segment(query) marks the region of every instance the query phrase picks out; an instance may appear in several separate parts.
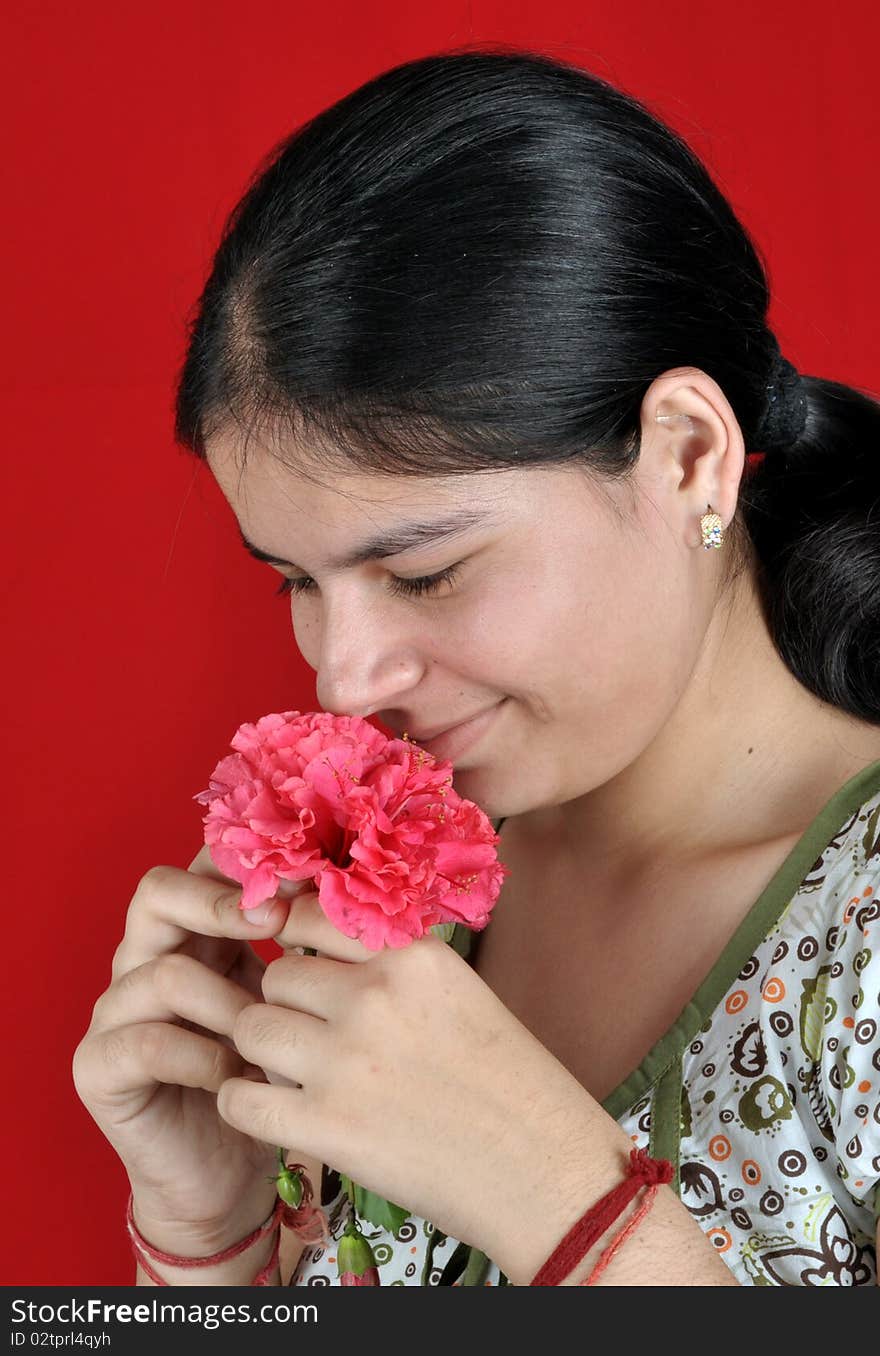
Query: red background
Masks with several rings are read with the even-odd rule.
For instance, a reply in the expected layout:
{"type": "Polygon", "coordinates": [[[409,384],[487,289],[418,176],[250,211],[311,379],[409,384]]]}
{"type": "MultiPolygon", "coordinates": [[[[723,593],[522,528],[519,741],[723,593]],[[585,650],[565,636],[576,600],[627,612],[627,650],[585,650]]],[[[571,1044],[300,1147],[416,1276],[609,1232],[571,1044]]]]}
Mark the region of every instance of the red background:
{"type": "Polygon", "coordinates": [[[768,260],[773,294],[771,317],[786,355],[803,370],[877,390],[878,101],[875,69],[880,13],[872,3],[740,0],[736,7],[675,0],[436,1],[420,15],[409,0],[307,6],[263,0],[69,4],[46,0],[7,7],[3,64],[6,203],[3,219],[5,513],[5,596],[10,636],[3,668],[7,849],[4,859],[11,942],[5,963],[2,1284],[129,1285],[135,1275],[122,1222],[128,1178],[72,1088],[71,1057],[103,988],[135,884],[152,863],[187,866],[202,843],[200,809],[193,801],[238,724],[272,710],[315,707],[313,676],[294,649],[286,601],[274,596],[277,576],[242,552],[229,508],[205,470],[173,444],[171,402],[187,311],[195,300],[222,224],[259,158],[287,131],[384,68],[455,44],[499,40],[575,61],[641,98],[688,139],[710,168],[768,260]]]}

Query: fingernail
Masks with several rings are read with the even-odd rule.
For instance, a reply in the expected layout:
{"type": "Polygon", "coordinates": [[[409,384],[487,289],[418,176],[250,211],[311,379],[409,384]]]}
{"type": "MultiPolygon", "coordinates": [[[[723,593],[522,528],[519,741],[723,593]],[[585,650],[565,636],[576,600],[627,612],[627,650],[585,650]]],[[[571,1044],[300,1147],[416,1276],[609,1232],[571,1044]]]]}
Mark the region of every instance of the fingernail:
{"type": "Polygon", "coordinates": [[[261,926],[265,924],[269,917],[274,907],[274,902],[273,900],[244,911],[246,917],[249,922],[256,926],[261,926]]]}

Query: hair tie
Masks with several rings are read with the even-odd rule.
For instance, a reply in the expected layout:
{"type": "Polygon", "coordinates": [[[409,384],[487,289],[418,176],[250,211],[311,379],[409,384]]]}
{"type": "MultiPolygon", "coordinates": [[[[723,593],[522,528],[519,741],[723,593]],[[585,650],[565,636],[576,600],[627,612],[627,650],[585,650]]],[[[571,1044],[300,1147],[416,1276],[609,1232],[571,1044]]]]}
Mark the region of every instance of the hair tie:
{"type": "Polygon", "coordinates": [[[805,385],[797,369],[781,355],[776,337],[772,336],[774,351],[770,372],[765,388],[767,393],[767,406],[755,439],[757,450],[764,451],[785,448],[796,442],[804,429],[808,414],[808,403],[805,385]]]}

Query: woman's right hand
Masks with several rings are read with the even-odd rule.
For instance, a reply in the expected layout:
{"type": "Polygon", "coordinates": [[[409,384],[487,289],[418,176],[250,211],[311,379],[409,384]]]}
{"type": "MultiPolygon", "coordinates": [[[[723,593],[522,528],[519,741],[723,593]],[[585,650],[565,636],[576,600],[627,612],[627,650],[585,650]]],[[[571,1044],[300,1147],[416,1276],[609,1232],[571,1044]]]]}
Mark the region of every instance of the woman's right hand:
{"type": "Polygon", "coordinates": [[[240,1009],[263,999],[261,985],[265,965],[249,942],[274,936],[288,919],[289,898],[307,885],[284,882],[263,924],[253,925],[239,906],[241,886],[218,872],[205,845],[187,869],[156,865],[142,876],[128,909],[124,935],[112,959],[111,983],[95,1004],[90,1025],[74,1052],[72,1070],[77,1094],[124,1164],[131,1184],[136,1224],[146,1239],[165,1250],[195,1257],[217,1252],[247,1235],[269,1216],[276,1198],[275,1185],[267,1179],[277,1171],[277,1148],[238,1132],[218,1115],[215,1095],[226,1078],[245,1075],[266,1081],[263,1072],[244,1062],[229,1037],[240,1009]]]}

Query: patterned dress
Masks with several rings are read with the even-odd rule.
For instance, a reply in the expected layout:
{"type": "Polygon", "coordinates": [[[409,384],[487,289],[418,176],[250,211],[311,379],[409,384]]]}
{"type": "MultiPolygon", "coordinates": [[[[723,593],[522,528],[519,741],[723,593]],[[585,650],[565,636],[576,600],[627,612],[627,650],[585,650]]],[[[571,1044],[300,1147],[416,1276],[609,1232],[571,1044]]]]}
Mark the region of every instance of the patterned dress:
{"type": "MultiPolygon", "coordinates": [[[[875,1243],[880,1197],[880,760],[848,780],[819,813],[736,930],[714,966],[673,1025],[601,1105],[627,1130],[634,1145],[674,1163],[673,1188],[741,1284],[769,1286],[876,1285],[875,1243]]],[[[362,1222],[376,1255],[382,1285],[495,1285],[508,1283],[495,1262],[411,1215],[395,1235],[362,1222]]],[[[335,1247],[351,1211],[337,1174],[325,1167],[321,1193],[333,1234],[328,1247],[305,1248],[289,1285],[338,1285],[335,1247]]],[[[472,933],[453,939],[464,955],[472,933]]]]}

